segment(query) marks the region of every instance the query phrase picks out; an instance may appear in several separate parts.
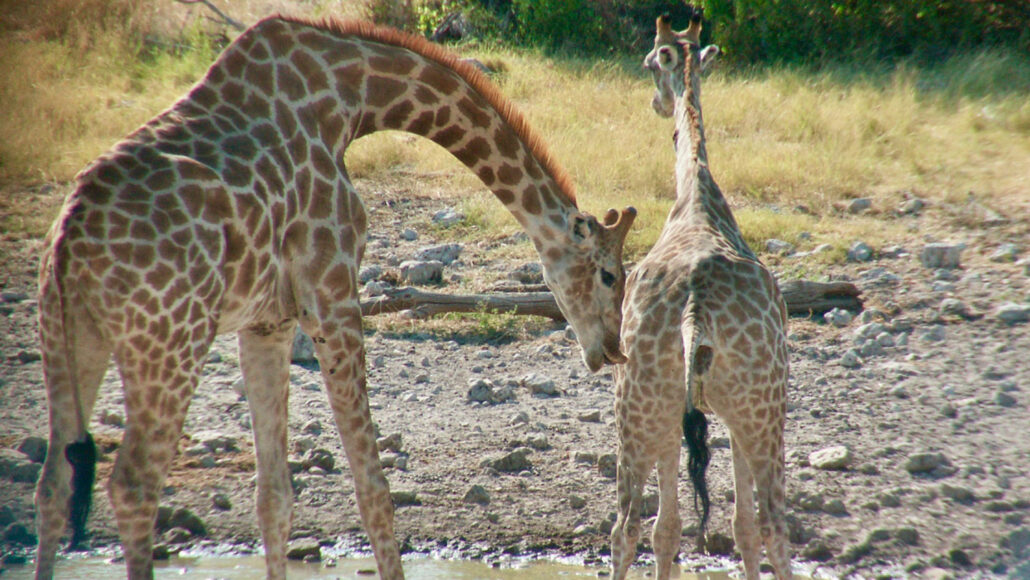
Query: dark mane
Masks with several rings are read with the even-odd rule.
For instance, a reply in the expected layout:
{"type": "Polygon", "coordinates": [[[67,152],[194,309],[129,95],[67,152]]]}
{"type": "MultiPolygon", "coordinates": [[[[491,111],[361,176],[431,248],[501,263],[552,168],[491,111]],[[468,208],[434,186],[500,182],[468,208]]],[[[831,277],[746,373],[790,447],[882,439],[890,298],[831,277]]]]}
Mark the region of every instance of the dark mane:
{"type": "Polygon", "coordinates": [[[557,162],[549,152],[543,140],[535,133],[522,115],[515,107],[487,77],[474,66],[461,60],[452,52],[419,36],[413,35],[391,28],[378,26],[370,22],[358,20],[342,20],[332,17],[317,20],[278,14],[279,19],[325,30],[341,36],[355,36],[408,49],[454,71],[489,103],[527,146],[530,152],[539,162],[546,173],[553,178],[559,189],[558,194],[564,196],[573,206],[577,205],[574,186],[566,171],[557,162]]]}

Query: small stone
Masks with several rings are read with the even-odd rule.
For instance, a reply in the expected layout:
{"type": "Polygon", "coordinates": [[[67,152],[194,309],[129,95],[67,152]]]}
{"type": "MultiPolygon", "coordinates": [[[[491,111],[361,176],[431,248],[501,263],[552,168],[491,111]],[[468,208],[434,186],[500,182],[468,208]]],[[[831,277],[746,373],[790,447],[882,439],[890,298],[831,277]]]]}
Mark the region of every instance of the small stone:
{"type": "Polygon", "coordinates": [[[517,473],[532,469],[532,464],[528,457],[532,452],[532,449],[525,447],[520,447],[507,454],[497,457],[487,459],[482,462],[481,466],[490,468],[502,473],[517,473]]]}
{"type": "Polygon", "coordinates": [[[414,230],[410,228],[406,228],[401,231],[399,235],[402,240],[409,241],[415,241],[418,237],[418,233],[414,230]]]}
{"type": "Polygon", "coordinates": [[[599,423],[601,420],[601,412],[598,410],[590,410],[582,413],[577,417],[579,421],[584,422],[588,422],[599,423]]]}
{"type": "Polygon", "coordinates": [[[421,501],[417,496],[417,492],[410,490],[394,490],[390,492],[392,502],[396,506],[412,506],[421,505],[421,501]]]}
{"type": "Polygon", "coordinates": [[[842,470],[846,469],[851,465],[852,457],[850,450],[847,446],[835,446],[816,451],[809,455],[809,462],[812,467],[824,470],[842,470]]]}
{"type": "Polygon", "coordinates": [[[173,545],[184,544],[189,542],[194,538],[190,531],[180,527],[173,527],[161,535],[161,539],[163,543],[173,545]]]}
{"type": "Polygon", "coordinates": [[[585,499],[580,496],[576,495],[570,495],[568,499],[570,507],[577,510],[582,508],[586,506],[587,502],[585,499]]]}
{"type": "Polygon", "coordinates": [[[901,204],[899,208],[900,213],[907,215],[915,215],[921,212],[925,206],[925,202],[918,198],[911,198],[901,204]]]}
{"type": "Polygon", "coordinates": [[[578,451],[580,452],[575,452],[573,458],[576,463],[584,463],[592,465],[596,464],[598,460],[598,457],[596,453],[587,451],[578,451]]]}
{"type": "Polygon", "coordinates": [[[408,260],[400,263],[400,276],[403,281],[413,285],[424,285],[434,283],[442,283],[443,269],[444,265],[441,261],[435,260],[428,261],[408,260]]]}
{"type": "Polygon", "coordinates": [[[19,445],[17,450],[25,455],[31,461],[35,463],[42,463],[46,458],[48,442],[44,438],[36,436],[27,436],[19,445]]]}
{"type": "Polygon", "coordinates": [[[335,466],[335,459],[331,451],[323,448],[315,448],[307,451],[302,458],[301,464],[304,469],[309,470],[313,467],[318,467],[322,469],[326,472],[332,472],[335,466]]]}
{"type": "Polygon", "coordinates": [[[617,456],[614,454],[606,454],[600,456],[598,459],[598,471],[602,476],[613,480],[617,474],[617,456]]]}
{"type": "Polygon", "coordinates": [[[358,279],[361,284],[364,285],[383,276],[383,269],[377,265],[364,266],[359,270],[358,279]]]}
{"type": "Polygon", "coordinates": [[[298,327],[294,339],[291,355],[291,361],[295,363],[309,363],[317,360],[314,349],[314,344],[311,338],[307,335],[298,327]]]}
{"type": "Polygon", "coordinates": [[[309,538],[302,538],[290,542],[287,549],[287,558],[291,560],[304,560],[310,556],[315,556],[321,559],[321,546],[317,539],[309,538]]]}
{"type": "Polygon", "coordinates": [[[821,493],[810,493],[805,491],[801,491],[793,496],[791,503],[805,511],[815,512],[816,511],[822,511],[825,504],[825,499],[821,493]]]}
{"type": "Polygon", "coordinates": [[[824,562],[831,560],[834,556],[834,552],[832,548],[821,540],[814,540],[804,547],[801,554],[804,558],[811,561],[824,562]]]}
{"type": "Polygon", "coordinates": [[[434,223],[443,227],[450,227],[465,220],[465,215],[451,208],[447,208],[438,211],[433,215],[432,220],[434,223]]]}
{"type": "Polygon", "coordinates": [[[1005,324],[1012,325],[1024,323],[1030,321],[1030,304],[1019,304],[1010,302],[1002,305],[995,311],[994,316],[996,319],[1005,324]]]}
{"type": "Polygon", "coordinates": [[[377,439],[377,446],[380,452],[389,451],[397,453],[401,452],[402,448],[402,435],[399,433],[394,433],[387,436],[381,437],[377,439]]]}
{"type": "Polygon", "coordinates": [[[878,495],[878,499],[881,505],[881,506],[890,508],[899,507],[901,506],[901,501],[897,494],[890,492],[884,492],[878,495]]]}
{"type": "Polygon", "coordinates": [[[510,426],[514,426],[523,424],[527,424],[529,421],[529,416],[527,412],[523,411],[519,411],[510,419],[508,423],[510,426]]]}
{"type": "Polygon", "coordinates": [[[1016,406],[1018,402],[1015,397],[1003,391],[999,391],[995,393],[993,400],[996,404],[1003,407],[1012,407],[1016,406]]]}
{"type": "Polygon", "coordinates": [[[322,432],[322,427],[320,421],[317,419],[313,419],[304,423],[301,429],[303,433],[311,435],[320,435],[322,432]]]}
{"type": "Polygon", "coordinates": [[[728,556],[733,554],[734,547],[734,543],[733,539],[726,535],[719,532],[712,532],[706,535],[704,543],[705,550],[708,554],[722,556],[728,556]]]}
{"type": "Polygon", "coordinates": [[[856,198],[847,203],[846,209],[849,214],[859,214],[871,208],[872,204],[872,200],[869,198],[856,198]]]}
{"type": "Polygon", "coordinates": [[[957,548],[949,551],[948,556],[949,560],[956,565],[964,567],[972,566],[972,560],[966,551],[957,548]]]}
{"type": "Polygon", "coordinates": [[[101,414],[100,419],[101,424],[119,428],[124,427],[124,418],[120,413],[113,411],[106,411],[101,414]]]}
{"type": "Polygon", "coordinates": [[[920,260],[923,266],[927,268],[934,269],[938,268],[951,269],[959,267],[961,262],[961,254],[965,247],[964,244],[931,243],[926,245],[920,253],[920,260]]]}
{"type": "Polygon", "coordinates": [[[794,245],[786,241],[775,239],[768,239],[765,244],[765,248],[767,252],[772,254],[787,255],[794,251],[794,245]]]}
{"type": "Polygon", "coordinates": [[[534,435],[527,438],[527,445],[532,448],[541,451],[545,451],[551,449],[551,446],[546,435],[534,435]]]}
{"type": "Polygon", "coordinates": [[[846,368],[857,368],[862,366],[862,358],[859,353],[859,352],[854,349],[848,349],[841,358],[839,364],[846,368]]]}
{"type": "Polygon", "coordinates": [[[851,323],[853,316],[849,311],[838,308],[833,308],[833,309],[824,314],[824,320],[836,327],[844,327],[851,323]]]}
{"type": "Polygon", "coordinates": [[[0,477],[16,482],[33,483],[38,479],[39,473],[42,467],[41,464],[33,462],[28,456],[21,452],[7,448],[0,448],[0,477]]]}
{"type": "Polygon", "coordinates": [[[919,544],[919,533],[915,528],[907,527],[899,528],[894,531],[894,536],[897,541],[905,545],[913,546],[919,544]]]}
{"type": "Polygon", "coordinates": [[[212,504],[216,509],[223,510],[229,510],[232,506],[231,501],[228,495],[224,493],[217,493],[212,496],[212,504]]]}
{"type": "Polygon", "coordinates": [[[847,260],[850,262],[867,262],[873,259],[873,250],[869,245],[861,241],[857,241],[851,246],[847,252],[847,260]]]}
{"type": "Polygon", "coordinates": [[[949,498],[960,503],[972,503],[975,499],[974,492],[968,488],[960,486],[955,486],[945,483],[940,486],[939,490],[942,496],[949,498]]]}
{"type": "Polygon", "coordinates": [[[316,441],[310,436],[296,438],[293,442],[292,447],[293,452],[299,455],[302,455],[316,446],[316,441]]]}
{"type": "Polygon", "coordinates": [[[558,395],[558,389],[555,381],[545,376],[539,375],[536,373],[531,373],[523,377],[520,381],[522,385],[530,390],[531,394],[549,397],[553,397],[558,395]]]}
{"type": "Polygon", "coordinates": [[[442,262],[446,266],[458,259],[464,248],[462,244],[452,243],[450,244],[442,244],[420,248],[416,254],[416,259],[424,261],[437,261],[442,262]]]}
{"type": "Polygon", "coordinates": [[[942,453],[918,453],[909,456],[903,468],[910,473],[915,474],[928,473],[941,466],[947,465],[950,463],[942,453]]]}
{"type": "Polygon", "coordinates": [[[861,543],[847,547],[838,559],[845,564],[852,564],[856,563],[873,551],[873,546],[867,542],[861,543]]]}
{"type": "Polygon", "coordinates": [[[1009,243],[1004,243],[997,248],[989,257],[990,261],[1009,263],[1015,262],[1019,256],[1019,249],[1015,244],[1009,243]]]}
{"type": "Polygon", "coordinates": [[[480,505],[488,505],[491,500],[490,495],[483,485],[474,484],[469,489],[462,500],[467,503],[472,503],[480,505]]]}
{"type": "Polygon", "coordinates": [[[890,539],[892,534],[890,530],[883,528],[878,528],[871,531],[867,537],[867,542],[871,543],[882,542],[890,539]]]}
{"type": "Polygon", "coordinates": [[[207,535],[206,526],[202,519],[193,512],[187,508],[180,507],[173,510],[168,520],[167,529],[176,528],[181,528],[188,531],[193,535],[202,537],[207,535]]]}
{"type": "Polygon", "coordinates": [[[956,316],[963,318],[970,318],[970,311],[968,306],[960,300],[952,298],[947,298],[942,300],[939,309],[940,314],[947,316],[947,315],[956,316]]]}
{"type": "Polygon", "coordinates": [[[543,266],[538,262],[530,262],[521,265],[508,273],[508,278],[515,280],[523,284],[544,284],[543,273],[543,266]]]}
{"type": "Polygon", "coordinates": [[[2,539],[7,543],[28,546],[36,545],[38,541],[36,535],[31,532],[27,526],[21,523],[11,523],[3,530],[2,539]]]}

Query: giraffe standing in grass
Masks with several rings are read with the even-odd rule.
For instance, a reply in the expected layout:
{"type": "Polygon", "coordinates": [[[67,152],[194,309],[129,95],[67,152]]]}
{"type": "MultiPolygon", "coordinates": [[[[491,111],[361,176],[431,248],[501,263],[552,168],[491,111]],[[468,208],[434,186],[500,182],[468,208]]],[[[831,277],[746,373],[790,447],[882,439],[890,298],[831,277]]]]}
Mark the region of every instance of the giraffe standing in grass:
{"type": "Polygon", "coordinates": [[[709,172],[700,102],[700,70],[719,52],[715,46],[698,50],[701,14],[697,11],[686,31],[674,34],[666,17],[658,18],[655,46],[643,64],[653,73],[657,91],[652,104],[660,116],[675,116],[676,175],[677,199],[655,245],[629,276],[623,308],[623,349],[629,361],[616,369],[616,422],[619,438],[617,487],[618,518],[611,535],[614,579],[623,579],[634,557],[640,530],[640,509],[644,484],[657,462],[660,506],[652,537],[658,580],[669,578],[681,535],[677,490],[681,436],[688,443],[688,471],[695,489],[703,536],[709,509],[705,472],[708,460],[706,412],[714,412],[730,430],[735,484],[734,534],[748,579],[759,579],[760,546],[763,542],[778,578],[791,578],[785,515],[784,472],[784,434],[788,356],[785,337],[786,307],[773,277],[746,245],[725,199],[709,172]],[[754,490],[757,486],[758,522],[756,527],[754,490]]]}
{"type": "Polygon", "coordinates": [[[152,532],[160,495],[208,349],[217,333],[236,332],[257,457],[257,515],[264,543],[268,578],[285,577],[285,548],[290,528],[292,493],[286,461],[289,357],[296,324],[312,337],[338,430],[353,474],[360,513],[383,579],[403,578],[387,482],[380,467],[368,403],[357,276],[366,241],[366,212],[342,164],[345,150],[352,141],[379,130],[394,129],[425,136],[450,151],[488,186],[530,236],[541,257],[547,282],[580,341],[586,366],[595,371],[607,362],[624,362],[618,345],[624,280],[620,249],[636,212],[609,210],[603,223],[577,209],[572,184],[519,114],[479,72],[427,41],[363,23],[273,17],[255,24],[227,48],[189,94],[115,146],[77,176],[76,185],[49,234],[41,266],[39,320],[50,423],[49,450],[36,491],[39,542],[36,577],[52,577],[58,545],[70,514],[73,546],[82,541],[92,489],[96,450],[87,428],[101,380],[112,354],[124,384],[127,426],[108,487],[131,579],[152,578],[152,532]]]}

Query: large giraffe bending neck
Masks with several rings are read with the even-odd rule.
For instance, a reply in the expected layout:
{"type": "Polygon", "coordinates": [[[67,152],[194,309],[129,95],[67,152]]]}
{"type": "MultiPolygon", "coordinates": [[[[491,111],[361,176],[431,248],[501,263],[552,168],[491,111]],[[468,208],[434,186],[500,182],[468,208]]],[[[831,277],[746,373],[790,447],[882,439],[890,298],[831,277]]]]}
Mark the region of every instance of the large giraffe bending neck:
{"type": "Polygon", "coordinates": [[[50,232],[40,269],[39,324],[50,416],[50,450],[37,487],[38,578],[50,578],[69,510],[74,514],[74,541],[82,540],[94,453],[87,422],[112,353],[126,390],[127,428],[108,487],[131,579],[153,577],[152,532],[159,495],[211,342],[217,333],[236,332],[257,457],[257,515],[263,537],[269,578],[284,578],[293,494],[286,462],[289,353],[297,323],[312,339],[354,480],[358,506],[383,579],[403,578],[388,486],[378,459],[367,394],[357,275],[366,242],[367,213],[345,171],[344,152],[352,141],[377,130],[392,129],[423,135],[449,150],[483,181],[529,234],[541,256],[546,280],[582,346],[584,361],[591,370],[625,359],[618,347],[624,278],[620,249],[636,212],[608,210],[603,223],[577,209],[571,183],[513,108],[477,71],[426,41],[363,23],[318,22],[274,16],[243,32],[222,54],[189,94],[104,154],[77,176],[75,188],[50,232]]]}

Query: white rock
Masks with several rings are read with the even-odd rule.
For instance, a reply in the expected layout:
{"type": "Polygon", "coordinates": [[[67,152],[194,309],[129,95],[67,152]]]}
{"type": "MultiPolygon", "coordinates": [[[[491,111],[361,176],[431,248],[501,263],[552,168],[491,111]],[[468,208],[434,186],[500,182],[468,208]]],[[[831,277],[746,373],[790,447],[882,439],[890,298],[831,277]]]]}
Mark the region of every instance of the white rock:
{"type": "Polygon", "coordinates": [[[409,260],[401,263],[400,268],[400,272],[401,278],[409,284],[418,285],[441,282],[444,263],[438,260],[423,261],[417,260],[409,260]]]}

